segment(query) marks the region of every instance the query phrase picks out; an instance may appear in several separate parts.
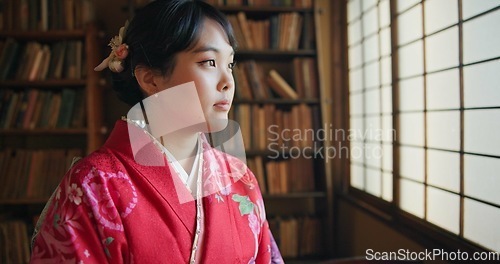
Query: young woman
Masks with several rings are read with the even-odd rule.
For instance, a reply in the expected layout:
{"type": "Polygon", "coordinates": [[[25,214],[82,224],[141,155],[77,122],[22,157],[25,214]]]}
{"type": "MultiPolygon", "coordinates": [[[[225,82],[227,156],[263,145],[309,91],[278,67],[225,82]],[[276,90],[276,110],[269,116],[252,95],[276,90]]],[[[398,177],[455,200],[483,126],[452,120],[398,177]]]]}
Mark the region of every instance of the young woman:
{"type": "Polygon", "coordinates": [[[112,54],[95,70],[112,69],[114,88],[121,99],[132,106],[139,105],[143,108],[152,108],[151,102],[156,103],[156,109],[173,109],[188,119],[193,117],[192,112],[202,113],[203,126],[190,126],[186,130],[168,119],[162,123],[162,111],[144,109],[144,120],[126,118],[117,122],[109,138],[103,147],[76,163],[65,176],[44,210],[34,235],[31,263],[283,263],[282,259],[268,226],[262,197],[254,176],[241,160],[210,146],[202,132],[213,132],[224,127],[215,121],[226,120],[234,94],[234,80],[232,74],[235,41],[230,24],[220,12],[202,1],[157,0],[142,9],[111,43],[112,54]],[[153,121],[170,128],[169,133],[152,133],[153,121]],[[182,109],[182,101],[190,100],[189,109],[182,109]],[[163,97],[167,100],[151,100],[163,97]]]}

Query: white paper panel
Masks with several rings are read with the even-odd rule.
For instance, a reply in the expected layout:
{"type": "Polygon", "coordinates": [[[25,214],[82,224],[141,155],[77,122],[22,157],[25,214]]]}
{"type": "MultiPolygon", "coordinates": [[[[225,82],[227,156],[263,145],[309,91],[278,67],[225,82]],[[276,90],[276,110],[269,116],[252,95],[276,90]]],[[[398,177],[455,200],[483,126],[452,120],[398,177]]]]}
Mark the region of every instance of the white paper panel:
{"type": "Polygon", "coordinates": [[[364,52],[364,62],[370,62],[379,58],[379,47],[378,34],[375,34],[370,37],[366,38],[363,44],[364,52]]]}
{"type": "Polygon", "coordinates": [[[390,9],[390,4],[389,0],[381,0],[379,3],[379,15],[380,27],[383,28],[389,26],[391,22],[390,9]]]}
{"type": "Polygon", "coordinates": [[[473,16],[494,8],[500,5],[500,1],[498,0],[462,0],[463,18],[463,19],[467,19],[473,16]]]}
{"type": "Polygon", "coordinates": [[[393,170],[393,153],[392,148],[393,148],[392,144],[383,144],[382,147],[383,148],[382,167],[384,171],[388,171],[392,172],[393,170]]]}
{"type": "Polygon", "coordinates": [[[457,109],[460,107],[460,96],[459,73],[458,69],[453,69],[445,71],[439,72],[427,75],[427,109],[430,110],[457,109]]]}
{"type": "Polygon", "coordinates": [[[356,164],[351,164],[351,169],[350,174],[351,172],[350,178],[350,182],[351,186],[361,190],[365,189],[364,188],[364,169],[363,167],[356,164]]]}
{"type": "Polygon", "coordinates": [[[392,122],[392,115],[383,115],[382,118],[382,127],[383,133],[382,140],[385,142],[392,143],[394,139],[397,136],[395,130],[393,129],[392,122]]]}
{"type": "Polygon", "coordinates": [[[422,30],[423,26],[422,21],[422,10],[421,5],[419,5],[402,14],[398,18],[398,44],[401,45],[423,37],[422,30]]]}
{"type": "Polygon", "coordinates": [[[464,23],[463,28],[464,59],[464,63],[467,64],[473,62],[492,58],[500,56],[500,31],[500,27],[495,25],[500,25],[500,10],[488,14],[471,20],[464,23]]]}
{"type": "Polygon", "coordinates": [[[452,25],[458,23],[458,0],[425,0],[425,33],[428,34],[432,33],[444,28],[452,25]]]}
{"type": "Polygon", "coordinates": [[[389,56],[390,57],[385,57],[382,59],[381,60],[381,78],[382,76],[381,82],[383,85],[387,85],[392,83],[391,61],[391,57],[389,56]]]}
{"type": "Polygon", "coordinates": [[[450,193],[437,189],[428,186],[427,211],[427,220],[432,223],[445,229],[453,233],[458,234],[459,232],[460,206],[460,199],[458,195],[450,193]]]}
{"type": "Polygon", "coordinates": [[[393,200],[393,196],[392,194],[393,190],[392,189],[393,180],[392,176],[393,177],[392,173],[388,173],[384,172],[382,178],[383,176],[383,189],[382,198],[387,201],[391,201],[393,200]]]}
{"type": "Polygon", "coordinates": [[[362,9],[363,11],[367,11],[368,10],[376,5],[378,1],[376,0],[365,0],[361,1],[362,5],[362,9]]]}
{"type": "Polygon", "coordinates": [[[427,150],[428,158],[428,183],[435,186],[458,193],[460,190],[460,157],[458,153],[442,151],[432,150],[427,150]]]}
{"type": "Polygon", "coordinates": [[[438,112],[427,112],[427,144],[429,147],[449,150],[460,150],[460,111],[440,111],[438,112]]]}
{"type": "Polygon", "coordinates": [[[349,48],[349,67],[350,69],[355,68],[361,65],[362,63],[362,48],[361,44],[359,44],[349,48]]]}
{"type": "Polygon", "coordinates": [[[381,122],[381,118],[377,115],[378,116],[371,116],[366,118],[365,125],[367,129],[364,136],[366,140],[380,142],[382,138],[381,122]]]}
{"type": "Polygon", "coordinates": [[[400,116],[400,132],[395,136],[398,136],[402,144],[408,144],[416,146],[424,146],[424,117],[423,113],[401,113],[400,116]]]}
{"type": "Polygon", "coordinates": [[[391,37],[390,28],[385,28],[381,30],[379,35],[380,37],[381,56],[391,55],[391,37]]]}
{"type": "Polygon", "coordinates": [[[392,86],[385,86],[381,88],[382,92],[382,112],[385,113],[392,113],[392,86]]]}
{"type": "Polygon", "coordinates": [[[363,24],[363,35],[366,37],[378,31],[378,24],[377,9],[371,9],[371,10],[365,13],[364,14],[362,18],[363,24]]]}
{"type": "Polygon", "coordinates": [[[382,148],[381,144],[371,143],[366,143],[365,146],[365,161],[368,166],[371,167],[379,169],[383,166],[381,164],[382,160],[382,156],[383,154],[382,152],[382,148]]]}
{"type": "Polygon", "coordinates": [[[465,107],[481,107],[500,106],[500,60],[496,60],[487,62],[464,67],[464,101],[465,107]]]}
{"type": "Polygon", "coordinates": [[[356,141],[362,141],[362,138],[360,137],[356,137],[356,135],[362,133],[363,130],[364,132],[364,118],[362,117],[351,117],[350,120],[350,130],[352,133],[353,137],[351,138],[349,138],[349,140],[356,141]]]}
{"type": "Polygon", "coordinates": [[[382,187],[381,186],[381,180],[382,182],[381,175],[381,171],[379,170],[367,169],[366,171],[367,175],[366,180],[366,191],[371,194],[375,196],[380,197],[382,193],[381,192],[382,187]]]}
{"type": "Polygon", "coordinates": [[[424,149],[420,148],[406,147],[402,146],[400,149],[400,172],[401,176],[406,178],[413,179],[419,182],[424,182],[424,149]]]}
{"type": "Polygon", "coordinates": [[[365,92],[365,96],[366,114],[376,114],[380,113],[380,89],[375,88],[377,89],[371,89],[365,92]]]}
{"type": "Polygon", "coordinates": [[[458,66],[459,61],[458,38],[458,27],[456,26],[431,36],[426,39],[426,68],[427,72],[432,72],[434,71],[458,66]]]}
{"type": "Polygon", "coordinates": [[[423,75],[423,46],[422,41],[419,41],[403,47],[399,49],[399,70],[400,78],[406,78],[412,76],[419,75],[423,75]]]}
{"type": "Polygon", "coordinates": [[[364,129],[365,125],[364,124],[365,120],[364,117],[351,117],[350,120],[350,125],[351,125],[348,136],[348,140],[350,141],[354,141],[363,142],[363,137],[364,129]]]}
{"type": "Polygon", "coordinates": [[[397,8],[398,12],[402,12],[403,11],[420,2],[422,1],[420,0],[397,0],[397,8]]]}
{"type": "Polygon", "coordinates": [[[349,72],[350,90],[351,91],[359,91],[363,89],[363,69],[361,68],[357,68],[359,69],[352,70],[349,72]]]}
{"type": "Polygon", "coordinates": [[[350,115],[362,115],[363,113],[363,93],[356,93],[350,95],[350,102],[349,100],[350,108],[350,115]]]}
{"type": "Polygon", "coordinates": [[[496,252],[500,252],[500,209],[469,199],[465,199],[464,208],[464,237],[488,248],[496,252]]]}
{"type": "Polygon", "coordinates": [[[351,141],[350,144],[350,155],[351,161],[359,164],[363,164],[364,162],[364,154],[365,156],[364,149],[365,147],[363,142],[353,141],[351,141]]]}
{"type": "Polygon", "coordinates": [[[379,63],[380,62],[376,61],[374,62],[369,64],[365,66],[365,72],[364,70],[365,76],[365,88],[369,88],[378,87],[380,84],[380,72],[379,63]]]}
{"type": "Polygon", "coordinates": [[[399,103],[401,111],[405,111],[424,110],[424,81],[423,77],[415,77],[417,78],[412,78],[401,81],[399,86],[400,90],[399,92],[400,96],[400,101],[399,103]]]}
{"type": "Polygon", "coordinates": [[[357,20],[348,25],[348,37],[349,45],[352,45],[360,41],[362,37],[361,32],[361,24],[360,20],[357,20]]]}
{"type": "Polygon", "coordinates": [[[400,203],[401,209],[410,213],[418,217],[423,218],[424,216],[424,185],[406,180],[401,178],[400,183],[400,203]]]}
{"type": "Polygon", "coordinates": [[[464,155],[464,176],[465,194],[469,196],[499,205],[500,205],[500,193],[499,189],[500,183],[500,159],[494,158],[471,155],[464,155]]]}
{"type": "Polygon", "coordinates": [[[348,21],[350,22],[357,18],[359,18],[361,13],[361,0],[351,0],[353,1],[349,1],[347,6],[348,12],[348,21]]]}
{"type": "Polygon", "coordinates": [[[465,151],[467,152],[500,156],[500,110],[496,109],[491,110],[471,110],[465,111],[464,122],[465,137],[464,141],[465,147],[465,151]]]}

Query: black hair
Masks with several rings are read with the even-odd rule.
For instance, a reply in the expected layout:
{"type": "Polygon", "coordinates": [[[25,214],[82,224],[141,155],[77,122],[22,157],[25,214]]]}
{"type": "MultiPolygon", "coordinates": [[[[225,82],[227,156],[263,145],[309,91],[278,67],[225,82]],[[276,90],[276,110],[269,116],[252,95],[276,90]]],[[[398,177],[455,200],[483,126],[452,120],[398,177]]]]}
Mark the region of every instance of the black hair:
{"type": "Polygon", "coordinates": [[[142,65],[158,71],[163,75],[167,76],[173,72],[176,54],[193,47],[197,42],[205,19],[211,19],[220,24],[227,36],[230,45],[236,50],[236,42],[231,25],[225,15],[207,3],[197,0],[155,0],[138,11],[130,23],[123,42],[129,46],[129,54],[123,62],[124,70],[119,73],[112,72],[113,88],[121,100],[132,106],[145,99],[143,93],[134,75],[135,66],[142,65]]]}

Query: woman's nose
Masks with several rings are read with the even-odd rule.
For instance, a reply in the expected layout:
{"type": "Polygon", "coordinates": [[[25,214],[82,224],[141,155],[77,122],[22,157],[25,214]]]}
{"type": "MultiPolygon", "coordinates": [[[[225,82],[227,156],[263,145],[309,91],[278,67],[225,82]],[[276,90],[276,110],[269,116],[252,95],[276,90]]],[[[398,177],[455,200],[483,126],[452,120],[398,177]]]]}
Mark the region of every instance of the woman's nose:
{"type": "Polygon", "coordinates": [[[221,91],[228,91],[232,89],[234,89],[234,79],[231,71],[228,71],[221,74],[221,78],[219,83],[218,86],[218,90],[221,91]]]}

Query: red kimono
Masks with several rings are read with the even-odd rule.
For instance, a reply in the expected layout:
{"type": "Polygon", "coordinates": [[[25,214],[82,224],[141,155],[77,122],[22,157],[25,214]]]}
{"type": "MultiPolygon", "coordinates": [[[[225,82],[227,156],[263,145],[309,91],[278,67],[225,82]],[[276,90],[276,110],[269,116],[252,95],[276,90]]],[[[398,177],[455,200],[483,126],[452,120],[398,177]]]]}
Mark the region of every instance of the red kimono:
{"type": "MultiPolygon", "coordinates": [[[[67,173],[44,210],[33,240],[31,263],[191,263],[192,250],[196,251],[196,263],[279,263],[283,262],[266,220],[263,200],[255,178],[242,161],[210,147],[207,142],[203,141],[202,188],[205,194],[199,205],[196,200],[180,203],[179,198],[179,177],[173,174],[172,166],[144,166],[135,162],[130,143],[127,121],[118,121],[105,145],[76,164],[67,173]],[[193,241],[197,236],[197,205],[202,209],[203,221],[199,247],[193,241]],[[229,176],[234,169],[243,171],[242,177],[237,180],[229,176]]],[[[144,151],[154,159],[164,155],[154,144],[147,144],[144,151]]],[[[146,141],[148,136],[132,125],[133,134],[143,134],[146,141]]],[[[189,189],[183,191],[189,194],[189,189]]]]}

